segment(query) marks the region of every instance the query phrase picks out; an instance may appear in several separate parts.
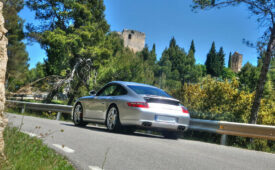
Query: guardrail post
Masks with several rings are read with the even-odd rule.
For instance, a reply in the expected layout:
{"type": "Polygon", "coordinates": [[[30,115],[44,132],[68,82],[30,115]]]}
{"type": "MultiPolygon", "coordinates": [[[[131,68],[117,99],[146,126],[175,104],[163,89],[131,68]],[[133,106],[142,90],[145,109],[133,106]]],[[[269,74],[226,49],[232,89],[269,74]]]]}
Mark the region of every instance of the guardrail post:
{"type": "Polygon", "coordinates": [[[25,108],[26,106],[25,103],[21,109],[21,114],[25,113],[25,108]]]}
{"type": "Polygon", "coordinates": [[[58,112],[56,120],[60,120],[61,112],[58,112]]]}
{"type": "Polygon", "coordinates": [[[220,144],[222,145],[226,145],[227,141],[227,135],[226,134],[222,134],[220,144]]]}

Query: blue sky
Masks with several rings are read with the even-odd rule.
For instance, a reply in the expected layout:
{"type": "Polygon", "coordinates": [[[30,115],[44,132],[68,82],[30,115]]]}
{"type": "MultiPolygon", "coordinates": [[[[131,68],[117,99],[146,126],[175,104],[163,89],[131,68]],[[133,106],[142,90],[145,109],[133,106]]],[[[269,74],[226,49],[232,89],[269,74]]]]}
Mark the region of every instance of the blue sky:
{"type": "MultiPolygon", "coordinates": [[[[251,17],[246,7],[242,6],[204,11],[192,12],[190,5],[192,1],[190,0],[140,0],[136,1],[124,0],[105,0],[106,10],[105,12],[107,20],[111,27],[111,31],[122,31],[124,28],[137,30],[146,33],[146,44],[151,48],[154,42],[156,45],[157,57],[160,58],[162,52],[169,44],[170,39],[174,36],[179,46],[184,48],[186,52],[189,49],[192,39],[194,39],[196,51],[195,55],[196,59],[196,63],[204,64],[208,52],[213,41],[215,41],[217,50],[222,45],[226,54],[225,60],[226,66],[227,66],[229,52],[237,51],[243,55],[243,65],[248,61],[254,65],[257,63],[257,52],[255,48],[248,47],[241,41],[244,38],[252,42],[256,42],[262,34],[264,30],[259,27],[255,18],[251,17]]],[[[46,54],[37,43],[32,43],[31,45],[27,45],[27,49],[30,59],[29,63],[31,68],[35,67],[37,62],[43,62],[43,58],[46,58],[46,54]]],[[[34,17],[34,13],[25,7],[19,14],[26,22],[39,23],[39,21],[35,21],[34,17]]]]}

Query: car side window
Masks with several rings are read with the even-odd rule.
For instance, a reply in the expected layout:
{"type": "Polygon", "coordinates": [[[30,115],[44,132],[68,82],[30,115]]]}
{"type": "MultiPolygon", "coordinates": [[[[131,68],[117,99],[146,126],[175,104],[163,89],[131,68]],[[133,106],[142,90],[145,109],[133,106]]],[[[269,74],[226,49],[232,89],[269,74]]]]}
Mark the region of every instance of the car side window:
{"type": "Polygon", "coordinates": [[[97,95],[98,96],[111,96],[114,92],[116,88],[116,85],[111,85],[109,86],[108,86],[101,90],[97,95]]]}
{"type": "Polygon", "coordinates": [[[123,95],[127,94],[127,90],[126,89],[119,85],[114,84],[109,86],[108,86],[103,89],[100,91],[99,92],[97,95],[98,96],[114,96],[123,95]]]}
{"type": "Polygon", "coordinates": [[[112,94],[112,96],[126,95],[127,94],[127,90],[123,87],[120,85],[116,85],[116,89],[115,90],[112,94]]]}

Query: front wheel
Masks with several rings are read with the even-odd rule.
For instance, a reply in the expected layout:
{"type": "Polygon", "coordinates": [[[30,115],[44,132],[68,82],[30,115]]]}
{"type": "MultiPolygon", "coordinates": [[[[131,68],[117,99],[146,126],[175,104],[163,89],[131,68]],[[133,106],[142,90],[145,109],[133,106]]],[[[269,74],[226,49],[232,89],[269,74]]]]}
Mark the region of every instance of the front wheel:
{"type": "Polygon", "coordinates": [[[121,127],[120,121],[119,118],[119,113],[118,108],[114,105],[110,107],[107,113],[106,122],[107,129],[110,131],[120,131],[121,127]]]}
{"type": "Polygon", "coordinates": [[[83,121],[83,109],[81,104],[79,103],[75,106],[73,114],[73,121],[76,127],[77,126],[85,126],[88,124],[84,122],[83,121]]]}

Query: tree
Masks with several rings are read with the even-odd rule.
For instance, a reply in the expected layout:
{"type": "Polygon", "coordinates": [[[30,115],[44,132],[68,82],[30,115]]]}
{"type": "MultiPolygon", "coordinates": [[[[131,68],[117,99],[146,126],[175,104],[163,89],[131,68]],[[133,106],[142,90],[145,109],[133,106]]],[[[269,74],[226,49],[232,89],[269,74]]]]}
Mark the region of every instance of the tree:
{"type": "Polygon", "coordinates": [[[217,60],[217,65],[216,65],[218,68],[218,76],[221,76],[223,71],[224,65],[224,57],[225,55],[222,47],[220,47],[220,49],[218,53],[217,54],[217,58],[218,62],[217,60]]]}
{"type": "Polygon", "coordinates": [[[195,48],[194,41],[192,40],[188,53],[184,59],[183,68],[183,74],[185,82],[192,83],[197,82],[199,78],[202,74],[201,69],[200,71],[199,67],[196,67],[195,62],[196,62],[195,57],[195,48]]]}
{"type": "Polygon", "coordinates": [[[185,51],[176,44],[176,41],[174,37],[170,40],[169,48],[166,48],[163,52],[159,62],[158,63],[160,67],[158,68],[160,69],[157,75],[160,79],[161,78],[165,77],[165,84],[163,83],[164,81],[161,81],[162,87],[173,88],[180,85],[180,84],[185,82],[184,76],[186,76],[183,71],[184,67],[184,62],[186,55],[185,51]]]}
{"type": "Polygon", "coordinates": [[[148,47],[144,49],[140,53],[135,53],[128,48],[124,48],[123,42],[121,43],[122,40],[118,34],[114,32],[112,32],[106,36],[110,43],[112,50],[112,55],[106,63],[99,68],[98,73],[98,79],[96,87],[94,86],[97,89],[101,87],[108,82],[116,80],[127,81],[132,81],[149,84],[153,84],[154,78],[153,65],[149,64],[151,56],[151,51],[149,51],[148,47]]]}
{"type": "Polygon", "coordinates": [[[14,91],[19,88],[19,86],[23,84],[26,79],[26,73],[28,69],[28,54],[25,49],[25,45],[22,41],[25,37],[23,31],[23,21],[18,15],[18,14],[22,9],[24,6],[24,1],[22,0],[0,0],[4,3],[3,15],[5,19],[5,28],[9,31],[6,35],[9,40],[9,42],[7,48],[8,58],[9,58],[7,66],[6,79],[6,88],[10,91],[14,91]]]}
{"type": "Polygon", "coordinates": [[[196,50],[195,49],[194,40],[191,41],[190,50],[188,51],[192,50],[194,54],[196,50]]]}
{"type": "Polygon", "coordinates": [[[243,89],[248,91],[251,92],[255,90],[256,88],[256,84],[258,80],[259,76],[259,71],[256,67],[252,65],[248,62],[242,67],[241,71],[238,74],[240,82],[243,86],[243,89]]]}
{"type": "MultiPolygon", "coordinates": [[[[102,0],[79,1],[61,0],[51,0],[39,1],[31,0],[27,3],[30,8],[36,12],[36,16],[39,20],[44,21],[40,27],[34,27],[30,25],[28,27],[30,37],[35,38],[47,52],[47,60],[45,61],[46,71],[48,75],[61,75],[64,71],[68,73],[59,81],[57,83],[47,97],[46,102],[49,102],[62,86],[72,81],[79,81],[80,86],[84,85],[88,91],[90,74],[93,70],[96,75],[99,67],[107,61],[111,54],[110,48],[110,44],[107,42],[106,35],[109,30],[109,26],[105,19],[104,13],[105,7],[102,0]]],[[[77,91],[71,89],[70,96],[74,98],[77,91]]]]}
{"type": "Polygon", "coordinates": [[[228,63],[228,68],[231,68],[231,61],[232,53],[230,51],[228,63]]]}
{"type": "Polygon", "coordinates": [[[211,48],[208,54],[207,53],[207,58],[205,63],[207,71],[207,74],[209,74],[213,76],[217,76],[216,77],[220,74],[218,74],[219,67],[216,66],[216,65],[218,62],[217,54],[215,46],[215,42],[213,42],[211,46],[211,48]]]}
{"type": "Polygon", "coordinates": [[[193,9],[199,8],[203,9],[218,8],[230,6],[234,6],[242,4],[246,5],[251,13],[258,17],[257,21],[258,20],[261,25],[268,28],[262,37],[263,39],[261,48],[266,48],[266,56],[263,62],[263,66],[262,66],[260,75],[257,83],[255,96],[251,110],[250,123],[256,124],[257,122],[258,113],[261,101],[263,94],[265,83],[267,78],[267,74],[272,57],[274,57],[275,39],[275,5],[274,0],[216,0],[218,1],[212,0],[193,0],[194,4],[193,9]]]}
{"type": "Polygon", "coordinates": [[[150,52],[149,64],[151,64],[155,65],[157,60],[156,50],[156,46],[154,43],[152,49],[150,52]]]}
{"type": "Polygon", "coordinates": [[[7,32],[7,31],[4,26],[5,21],[3,16],[2,15],[3,4],[4,3],[0,2],[0,37],[1,35],[0,44],[0,86],[0,128],[0,155],[1,159],[4,158],[4,143],[3,132],[7,124],[7,120],[4,115],[5,97],[5,87],[4,85],[6,72],[7,60],[8,60],[7,51],[6,47],[8,43],[8,40],[5,35],[7,32]]]}

